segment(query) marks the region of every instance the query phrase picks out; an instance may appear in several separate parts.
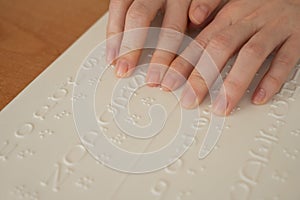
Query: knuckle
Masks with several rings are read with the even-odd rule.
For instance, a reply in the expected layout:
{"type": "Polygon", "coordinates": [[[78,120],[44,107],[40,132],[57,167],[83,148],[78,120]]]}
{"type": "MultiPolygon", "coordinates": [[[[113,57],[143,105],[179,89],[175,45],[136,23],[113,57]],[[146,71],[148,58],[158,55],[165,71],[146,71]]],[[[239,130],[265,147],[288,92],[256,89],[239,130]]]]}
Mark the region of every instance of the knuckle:
{"type": "Polygon", "coordinates": [[[237,91],[242,91],[243,82],[240,80],[236,78],[227,78],[225,81],[224,86],[225,84],[225,88],[230,89],[227,91],[234,91],[239,92],[237,91]]]}
{"type": "Polygon", "coordinates": [[[161,50],[156,50],[153,55],[151,61],[156,63],[163,64],[167,65],[170,61],[173,56],[172,56],[173,54],[167,51],[161,50]]]}
{"type": "Polygon", "coordinates": [[[188,76],[189,77],[192,72],[194,68],[189,62],[184,59],[183,59],[179,57],[178,57],[171,63],[170,68],[171,69],[177,72],[178,73],[182,74],[185,78],[185,80],[188,76]]]}
{"type": "Polygon", "coordinates": [[[178,56],[171,64],[171,68],[175,69],[179,69],[184,68],[191,66],[191,64],[184,58],[180,56],[178,56]]]}
{"type": "Polygon", "coordinates": [[[189,83],[190,81],[191,85],[197,88],[200,88],[200,91],[202,88],[206,88],[207,89],[208,88],[207,84],[205,80],[201,75],[200,73],[195,70],[193,70],[189,78],[189,83]]]}
{"type": "MultiPolygon", "coordinates": [[[[209,43],[208,39],[206,39],[202,37],[198,37],[194,40],[200,45],[201,48],[205,48],[208,44],[209,43]]],[[[196,44],[195,46],[198,48],[199,48],[196,44]]]]}
{"type": "Polygon", "coordinates": [[[202,42],[202,40],[192,40],[188,45],[186,49],[178,56],[183,59],[188,63],[193,66],[197,66],[196,65],[198,62],[202,52],[204,51],[204,43],[206,43],[207,42],[202,42]]]}
{"type": "Polygon", "coordinates": [[[256,10],[247,15],[245,17],[243,20],[247,21],[251,21],[255,19],[261,15],[260,11],[256,10]]]}
{"type": "Polygon", "coordinates": [[[243,55],[253,57],[256,59],[264,59],[266,56],[266,51],[265,47],[261,44],[256,42],[251,42],[247,43],[243,48],[242,47],[241,54],[245,54],[243,55]]]}
{"type": "Polygon", "coordinates": [[[281,86],[283,82],[281,78],[278,76],[274,75],[270,73],[267,73],[266,75],[266,79],[274,88],[278,88],[278,90],[281,86]]]}
{"type": "Polygon", "coordinates": [[[280,55],[279,54],[275,61],[277,65],[280,65],[280,67],[289,68],[290,68],[291,64],[292,66],[292,61],[291,57],[287,54],[284,53],[280,55]]]}
{"type": "MultiPolygon", "coordinates": [[[[113,36],[119,34],[119,32],[108,29],[107,30],[106,36],[108,37],[108,38],[113,36]]],[[[107,41],[110,42],[112,41],[107,41]]]]}
{"type": "Polygon", "coordinates": [[[161,35],[159,35],[163,38],[177,41],[181,39],[183,36],[182,34],[183,30],[180,26],[176,24],[172,24],[165,28],[161,31],[161,35]]]}
{"type": "Polygon", "coordinates": [[[229,48],[231,44],[231,38],[228,34],[224,33],[220,33],[213,38],[211,40],[209,43],[209,46],[213,49],[217,51],[223,51],[229,48]]]}

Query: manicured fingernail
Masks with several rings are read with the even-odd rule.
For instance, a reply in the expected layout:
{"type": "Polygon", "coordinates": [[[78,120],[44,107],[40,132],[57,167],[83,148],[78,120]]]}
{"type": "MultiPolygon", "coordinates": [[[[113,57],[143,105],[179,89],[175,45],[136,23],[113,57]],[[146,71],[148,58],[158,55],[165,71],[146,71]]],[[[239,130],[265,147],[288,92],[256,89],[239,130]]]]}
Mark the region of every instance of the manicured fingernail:
{"type": "Polygon", "coordinates": [[[213,105],[213,112],[218,115],[226,115],[226,112],[228,108],[228,102],[226,98],[225,99],[225,95],[219,95],[213,105]]]}
{"type": "Polygon", "coordinates": [[[148,86],[152,87],[156,87],[159,86],[160,82],[160,72],[156,71],[149,71],[147,75],[147,79],[146,79],[148,86]]]}
{"type": "Polygon", "coordinates": [[[260,88],[256,93],[253,99],[253,103],[256,104],[260,104],[264,103],[266,95],[266,93],[264,89],[260,88]]]}
{"type": "Polygon", "coordinates": [[[116,51],[113,49],[108,49],[106,53],[106,59],[107,63],[110,63],[108,64],[112,63],[112,62],[116,57],[116,51]]]}
{"type": "Polygon", "coordinates": [[[209,10],[206,6],[200,5],[196,7],[193,12],[193,16],[194,20],[198,23],[196,24],[200,24],[207,18],[209,11],[209,10]]]}
{"type": "Polygon", "coordinates": [[[128,66],[129,66],[127,61],[123,59],[117,61],[116,70],[116,76],[119,77],[124,77],[126,74],[128,70],[128,66]]]}
{"type": "Polygon", "coordinates": [[[196,95],[194,91],[191,87],[187,87],[183,92],[183,96],[181,100],[181,104],[183,107],[188,109],[196,107],[198,104],[198,100],[196,95]]]}

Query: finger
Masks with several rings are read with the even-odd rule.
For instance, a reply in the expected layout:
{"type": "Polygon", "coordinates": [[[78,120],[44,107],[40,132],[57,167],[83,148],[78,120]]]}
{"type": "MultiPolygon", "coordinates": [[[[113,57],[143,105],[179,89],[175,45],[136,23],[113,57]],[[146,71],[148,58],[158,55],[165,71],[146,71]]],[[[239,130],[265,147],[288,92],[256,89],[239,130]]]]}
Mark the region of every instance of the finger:
{"type": "Polygon", "coordinates": [[[227,25],[214,21],[196,37],[194,41],[190,43],[186,49],[182,52],[180,56],[176,57],[171,64],[163,79],[161,84],[164,91],[174,90],[181,86],[184,82],[189,76],[193,69],[196,65],[203,51],[209,42],[212,37],[220,30],[221,30],[231,23],[228,20],[227,25]],[[185,80],[181,79],[185,76],[185,80]]]}
{"type": "Polygon", "coordinates": [[[121,37],[119,35],[123,30],[124,29],[125,19],[126,13],[133,0],[112,0],[110,1],[109,10],[109,14],[107,27],[106,38],[108,39],[106,45],[106,59],[108,63],[110,63],[115,59],[118,54],[120,46],[121,41],[121,37]],[[114,38],[112,37],[115,36],[114,38]]]}
{"type": "Polygon", "coordinates": [[[182,99],[182,103],[183,107],[188,108],[192,108],[196,106],[195,102],[201,103],[207,92],[207,86],[209,89],[218,76],[220,71],[222,70],[224,66],[234,53],[238,49],[256,32],[257,28],[251,23],[241,22],[233,25],[224,30],[211,39],[206,48],[193,72],[189,77],[190,87],[185,88],[185,94],[194,93],[197,100],[191,98],[193,95],[183,95],[182,99]],[[206,84],[197,84],[200,83],[205,83],[206,84]]]}
{"type": "Polygon", "coordinates": [[[233,1],[235,2],[230,2],[224,6],[213,21],[194,39],[198,44],[192,43],[182,52],[181,56],[177,57],[171,64],[170,68],[166,74],[162,82],[162,86],[166,85],[165,86],[165,90],[169,90],[169,89],[173,90],[182,85],[184,83],[181,81],[177,81],[182,79],[174,80],[177,76],[175,75],[178,73],[172,73],[172,71],[180,72],[182,76],[187,78],[200,58],[204,48],[206,47],[211,39],[215,37],[215,35],[221,32],[225,29],[233,25],[240,19],[247,15],[254,9],[256,5],[254,4],[249,5],[246,10],[241,10],[239,6],[239,1],[233,1]],[[167,74],[170,70],[170,76],[167,74]],[[173,78],[173,81],[169,81],[169,80],[173,78]]]}
{"type": "Polygon", "coordinates": [[[123,77],[128,76],[133,69],[137,64],[139,58],[141,54],[141,50],[146,39],[147,31],[146,27],[150,26],[151,22],[155,17],[158,11],[163,5],[163,0],[150,1],[146,0],[135,0],[131,5],[128,10],[126,17],[125,26],[125,30],[122,41],[120,49],[120,53],[121,57],[117,59],[116,70],[116,75],[119,77],[123,77]],[[142,28],[144,29],[137,29],[142,28]]]}
{"type": "Polygon", "coordinates": [[[221,0],[192,0],[189,11],[189,17],[192,23],[196,25],[199,25],[203,23],[218,6],[221,2],[221,0]]]}
{"type": "Polygon", "coordinates": [[[300,40],[299,36],[292,36],[284,43],[275,56],[269,69],[259,84],[254,93],[252,100],[253,104],[263,104],[267,102],[271,98],[279,91],[282,85],[286,80],[293,67],[295,66],[297,62],[300,57],[300,40]]]}
{"type": "Polygon", "coordinates": [[[149,86],[156,86],[160,85],[162,79],[167,69],[171,62],[174,58],[181,44],[182,39],[184,35],[182,34],[185,30],[187,25],[187,16],[186,14],[188,10],[190,2],[188,1],[167,1],[164,19],[163,20],[162,29],[160,32],[157,48],[152,57],[147,76],[146,81],[149,86]]]}
{"type": "Polygon", "coordinates": [[[188,26],[188,30],[194,31],[198,31],[199,32],[209,25],[214,19],[216,15],[221,8],[222,7],[221,5],[223,4],[220,4],[204,21],[200,24],[196,24],[191,21],[189,21],[188,26]]]}
{"type": "Polygon", "coordinates": [[[200,100],[198,99],[203,99],[206,94],[208,90],[208,86],[205,80],[200,74],[198,71],[194,70],[192,71],[187,83],[186,83],[180,99],[181,105],[185,108],[189,109],[194,108],[200,104],[200,100]]]}
{"type": "Polygon", "coordinates": [[[206,48],[206,46],[212,37],[217,33],[218,33],[224,29],[239,22],[243,19],[251,14],[255,10],[261,6],[261,5],[258,1],[257,3],[244,1],[230,1],[226,4],[224,3],[228,1],[222,1],[220,4],[221,9],[220,10],[216,15],[212,22],[196,37],[196,39],[199,43],[201,45],[206,48]]]}
{"type": "Polygon", "coordinates": [[[214,113],[220,115],[228,115],[236,105],[243,95],[250,84],[254,76],[259,68],[270,53],[288,37],[288,33],[287,29],[281,28],[280,29],[281,25],[276,22],[265,26],[258,32],[242,47],[234,64],[224,83],[226,94],[221,94],[218,96],[225,96],[228,102],[223,102],[222,99],[217,98],[213,106],[214,113]],[[274,30],[278,28],[281,30],[274,34],[274,30]],[[269,36],[272,35],[272,37],[269,36]]]}

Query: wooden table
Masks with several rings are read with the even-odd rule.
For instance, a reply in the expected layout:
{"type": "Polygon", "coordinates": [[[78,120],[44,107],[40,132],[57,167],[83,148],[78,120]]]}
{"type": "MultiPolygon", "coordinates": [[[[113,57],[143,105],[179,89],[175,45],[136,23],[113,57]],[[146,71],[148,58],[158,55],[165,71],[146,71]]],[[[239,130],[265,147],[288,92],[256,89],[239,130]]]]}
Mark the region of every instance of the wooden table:
{"type": "Polygon", "coordinates": [[[106,12],[108,8],[109,0],[13,0],[0,0],[0,111],[6,105],[37,76],[62,53],[83,33],[98,19],[106,12]]]}

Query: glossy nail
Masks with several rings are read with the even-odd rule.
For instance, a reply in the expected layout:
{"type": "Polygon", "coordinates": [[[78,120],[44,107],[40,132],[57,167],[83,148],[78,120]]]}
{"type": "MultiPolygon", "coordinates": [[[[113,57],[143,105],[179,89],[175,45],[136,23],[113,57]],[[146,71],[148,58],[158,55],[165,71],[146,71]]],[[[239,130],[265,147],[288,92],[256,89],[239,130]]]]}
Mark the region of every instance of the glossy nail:
{"type": "Polygon", "coordinates": [[[149,71],[147,75],[147,77],[146,81],[148,85],[148,86],[152,87],[156,87],[160,85],[160,72],[156,71],[149,71]]]}
{"type": "Polygon", "coordinates": [[[264,89],[260,88],[255,94],[253,99],[253,103],[256,104],[263,104],[265,101],[266,93],[264,89]]]}
{"type": "Polygon", "coordinates": [[[209,11],[207,7],[202,5],[197,6],[194,10],[193,13],[193,15],[192,13],[194,20],[198,23],[196,24],[201,24],[207,17],[209,13],[209,11]]]}
{"type": "Polygon", "coordinates": [[[198,105],[198,100],[196,95],[193,89],[189,86],[190,87],[186,87],[183,92],[183,95],[181,99],[181,105],[185,108],[189,109],[194,108],[198,105]]]}
{"type": "Polygon", "coordinates": [[[129,66],[127,61],[124,59],[120,59],[122,60],[118,60],[116,66],[116,76],[120,78],[125,76],[128,70],[128,66],[129,66]]]}
{"type": "Polygon", "coordinates": [[[161,84],[163,90],[166,91],[171,91],[175,89],[176,82],[177,81],[175,76],[174,78],[172,75],[171,75],[167,74],[164,78],[161,84]]]}

